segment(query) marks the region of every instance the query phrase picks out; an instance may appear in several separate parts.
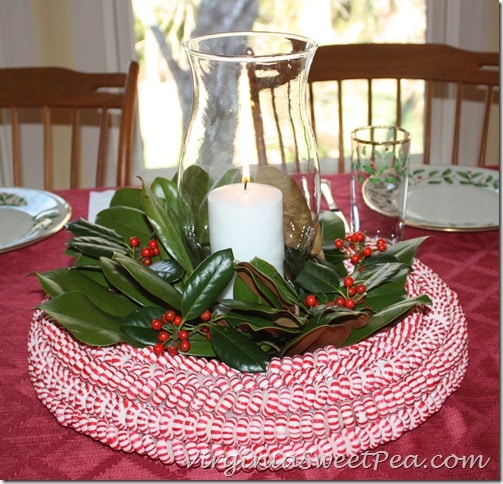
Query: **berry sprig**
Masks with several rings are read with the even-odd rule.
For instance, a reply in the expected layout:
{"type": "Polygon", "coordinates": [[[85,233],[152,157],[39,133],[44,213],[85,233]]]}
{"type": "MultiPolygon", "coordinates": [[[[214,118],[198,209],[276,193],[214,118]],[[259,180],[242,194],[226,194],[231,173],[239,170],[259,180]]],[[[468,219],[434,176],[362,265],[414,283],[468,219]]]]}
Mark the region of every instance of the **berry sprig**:
{"type": "Polygon", "coordinates": [[[373,242],[367,241],[365,234],[359,231],[352,234],[348,234],[345,239],[338,238],[334,242],[335,247],[339,249],[348,259],[354,266],[358,265],[375,252],[384,252],[387,250],[388,244],[385,239],[380,238],[373,242]]]}
{"type": "Polygon", "coordinates": [[[156,239],[150,239],[145,247],[140,247],[141,243],[140,239],[136,236],[132,236],[129,240],[129,244],[132,249],[133,247],[135,258],[139,252],[139,254],[142,264],[146,266],[150,266],[153,262],[153,257],[158,256],[160,252],[159,250],[158,243],[156,239]]]}
{"type": "MultiPolygon", "coordinates": [[[[153,351],[158,356],[162,355],[165,351],[171,356],[177,355],[180,351],[184,353],[188,352],[192,346],[189,341],[190,335],[194,332],[198,332],[206,334],[207,339],[209,340],[209,329],[207,325],[198,325],[195,327],[187,325],[187,329],[181,329],[183,322],[183,317],[172,310],[168,310],[162,314],[161,319],[153,319],[151,322],[151,328],[158,332],[157,335],[158,342],[153,345],[153,351]]],[[[211,311],[207,310],[200,317],[201,322],[206,323],[210,321],[212,316],[211,311]]]]}
{"type": "MultiPolygon", "coordinates": [[[[359,269],[363,267],[363,262],[375,252],[386,252],[388,244],[385,240],[381,238],[373,242],[368,241],[366,235],[360,231],[352,234],[348,234],[345,239],[339,238],[334,241],[334,244],[354,267],[353,275],[359,269]]],[[[336,306],[348,309],[353,309],[364,302],[368,288],[362,283],[358,283],[353,276],[347,275],[341,282],[341,289],[338,296],[333,300],[329,300],[324,303],[328,306],[336,306]]],[[[310,294],[305,297],[304,302],[308,308],[315,308],[319,303],[317,298],[314,294],[310,294]]]]}

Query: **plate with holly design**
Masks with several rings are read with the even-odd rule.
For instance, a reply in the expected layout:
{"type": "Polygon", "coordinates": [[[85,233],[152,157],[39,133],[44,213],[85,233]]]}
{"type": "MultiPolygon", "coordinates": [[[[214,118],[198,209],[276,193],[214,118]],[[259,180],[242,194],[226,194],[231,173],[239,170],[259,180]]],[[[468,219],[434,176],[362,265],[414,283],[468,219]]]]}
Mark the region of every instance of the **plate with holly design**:
{"type": "Polygon", "coordinates": [[[434,230],[451,231],[474,231],[493,230],[499,228],[499,171],[478,167],[442,165],[410,165],[406,215],[406,222],[408,226],[434,230]]]}
{"type": "Polygon", "coordinates": [[[33,189],[14,187],[1,187],[0,192],[0,253],[7,252],[33,243],[43,239],[59,231],[71,217],[71,207],[64,199],[52,193],[33,189]]]}

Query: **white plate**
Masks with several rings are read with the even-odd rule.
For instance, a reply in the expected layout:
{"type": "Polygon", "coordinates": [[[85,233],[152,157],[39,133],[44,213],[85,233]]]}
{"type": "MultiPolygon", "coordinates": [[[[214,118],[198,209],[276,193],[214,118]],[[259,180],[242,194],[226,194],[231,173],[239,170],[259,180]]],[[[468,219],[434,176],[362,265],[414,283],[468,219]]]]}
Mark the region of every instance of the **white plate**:
{"type": "Polygon", "coordinates": [[[485,168],[462,166],[436,165],[410,165],[406,215],[406,226],[448,231],[473,231],[492,230],[499,227],[499,172],[485,168]]]}
{"type": "Polygon", "coordinates": [[[71,217],[71,208],[65,200],[58,196],[49,192],[31,189],[15,187],[0,187],[0,253],[16,249],[43,239],[59,231],[71,217]]]}

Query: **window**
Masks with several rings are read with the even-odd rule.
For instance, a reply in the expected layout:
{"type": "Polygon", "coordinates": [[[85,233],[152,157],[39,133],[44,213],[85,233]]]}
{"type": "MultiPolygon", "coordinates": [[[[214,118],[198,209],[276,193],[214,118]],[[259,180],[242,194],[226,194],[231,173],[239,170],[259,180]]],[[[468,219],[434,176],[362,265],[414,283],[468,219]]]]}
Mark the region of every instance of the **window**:
{"type": "MultiPolygon", "coordinates": [[[[140,125],[143,142],[143,153],[146,169],[176,169],[185,124],[189,116],[192,84],[191,73],[181,44],[195,32],[199,35],[222,30],[271,30],[296,33],[313,38],[320,44],[360,42],[425,42],[426,32],[426,0],[318,0],[314,3],[309,0],[258,0],[257,8],[253,8],[254,2],[236,2],[232,0],[221,0],[214,2],[159,0],[132,0],[135,22],[136,48],[141,67],[139,89],[140,125]]],[[[333,86],[327,85],[319,97],[326,122],[326,129],[318,132],[318,141],[321,157],[336,157],[333,141],[337,139],[337,134],[330,131],[330,118],[335,112],[330,106],[336,93],[333,86]]],[[[410,83],[408,95],[415,110],[422,108],[415,100],[420,98],[421,84],[410,83]]],[[[421,113],[412,112],[408,116],[420,125],[421,113]]],[[[382,96],[386,97],[387,85],[383,81],[381,88],[382,96]]],[[[385,117],[382,122],[392,122],[385,117]]],[[[360,108],[355,104],[355,112],[360,108]]],[[[349,119],[347,126],[353,125],[349,119]]]]}

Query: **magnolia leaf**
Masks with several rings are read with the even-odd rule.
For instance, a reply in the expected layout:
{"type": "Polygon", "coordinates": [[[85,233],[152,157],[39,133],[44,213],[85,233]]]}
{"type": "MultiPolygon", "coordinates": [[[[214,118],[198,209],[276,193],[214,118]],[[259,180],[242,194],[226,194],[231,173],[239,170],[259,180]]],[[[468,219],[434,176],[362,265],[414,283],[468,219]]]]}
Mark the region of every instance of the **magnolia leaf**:
{"type": "Polygon", "coordinates": [[[152,320],[160,318],[164,312],[162,308],[158,307],[143,307],[135,310],[126,315],[121,324],[121,330],[133,341],[141,345],[152,346],[158,342],[158,332],[152,329],[151,324],[152,320]]]}
{"type": "Polygon", "coordinates": [[[408,265],[412,265],[418,248],[429,236],[424,236],[406,240],[392,244],[388,245],[388,247],[385,254],[389,257],[389,256],[393,256],[399,261],[403,263],[408,265]]]}
{"type": "Polygon", "coordinates": [[[261,372],[265,371],[267,363],[267,354],[262,350],[249,338],[240,332],[232,328],[213,324],[210,328],[211,344],[216,355],[220,360],[231,367],[244,372],[261,372]]]}
{"type": "Polygon", "coordinates": [[[313,260],[308,260],[296,279],[295,282],[304,288],[306,291],[314,293],[335,293],[340,289],[339,274],[332,268],[321,264],[313,260]]]}
{"type": "MultiPolygon", "coordinates": [[[[373,266],[371,270],[364,272],[365,281],[365,285],[367,292],[368,292],[386,282],[390,281],[398,274],[403,274],[404,266],[404,264],[396,262],[396,263],[381,264],[377,266],[373,266]]],[[[358,274],[358,279],[364,274],[358,274]]]]}
{"type": "Polygon", "coordinates": [[[95,346],[105,346],[117,343],[121,341],[132,343],[120,329],[122,317],[114,316],[100,309],[90,302],[86,296],[76,291],[70,291],[48,300],[36,307],[42,310],[67,329],[79,340],[84,343],[95,346]]]}
{"type": "Polygon", "coordinates": [[[154,297],[146,291],[143,288],[129,273],[122,265],[115,261],[107,258],[100,258],[101,267],[104,275],[108,281],[115,289],[123,294],[136,303],[141,306],[150,306],[159,302],[158,298],[154,297]]]}
{"type": "Polygon", "coordinates": [[[137,261],[119,254],[115,254],[113,260],[117,261],[146,291],[160,300],[168,304],[171,308],[179,310],[181,306],[181,295],[179,291],[147,267],[137,261]]]}
{"type": "Polygon", "coordinates": [[[193,247],[197,257],[202,259],[206,256],[205,251],[205,246],[209,244],[208,221],[207,197],[212,181],[207,172],[199,166],[195,165],[190,165],[184,172],[179,184],[178,210],[179,218],[184,221],[183,227],[190,246],[193,247]]]}
{"type": "MultiPolygon", "coordinates": [[[[287,333],[298,333],[301,325],[298,321],[295,325],[277,324],[277,319],[273,318],[267,318],[262,315],[253,314],[252,312],[240,312],[230,311],[215,319],[215,323],[221,321],[225,321],[230,326],[237,329],[242,329],[246,328],[255,332],[262,331],[269,331],[275,334],[286,332],[287,333]]],[[[284,312],[279,312],[276,314],[281,314],[284,312]]]]}
{"type": "Polygon", "coordinates": [[[234,257],[231,249],[226,249],[214,253],[207,258],[199,265],[196,268],[187,279],[181,302],[181,306],[182,316],[184,320],[192,320],[199,316],[210,307],[217,299],[219,295],[227,286],[233,277],[234,271],[234,257]]]}
{"type": "Polygon", "coordinates": [[[166,209],[174,214],[176,213],[177,207],[178,194],[176,184],[174,182],[161,177],[156,177],[152,183],[151,188],[152,192],[157,199],[163,201],[166,209]]]}
{"type": "Polygon", "coordinates": [[[94,236],[102,238],[118,244],[122,244],[123,242],[122,238],[115,230],[99,225],[92,223],[80,218],[80,219],[70,222],[66,225],[67,230],[76,236],[94,236]]]}
{"type": "MultiPolygon", "coordinates": [[[[264,303],[270,305],[275,308],[291,309],[293,311],[297,311],[298,309],[295,304],[291,304],[287,301],[283,299],[282,295],[273,281],[250,263],[246,262],[242,262],[237,264],[236,265],[236,275],[257,294],[264,303]]],[[[255,263],[263,266],[267,264],[264,260],[262,265],[259,260],[255,260],[255,263]]]]}
{"type": "MultiPolygon", "coordinates": [[[[67,292],[76,291],[86,296],[89,301],[97,307],[112,315],[119,316],[123,316],[137,307],[136,305],[122,295],[111,292],[108,287],[105,287],[87,276],[83,271],[67,269],[59,269],[48,272],[38,275],[39,282],[46,293],[52,297],[56,297],[67,292]]],[[[75,308],[75,312],[78,313],[78,308],[75,308]]]]}
{"type": "Polygon", "coordinates": [[[288,344],[284,349],[281,356],[293,356],[297,354],[301,354],[307,352],[312,352],[319,348],[320,348],[330,345],[337,347],[342,346],[351,333],[351,328],[343,324],[336,325],[326,325],[315,327],[309,331],[307,330],[288,344]]]}
{"type": "Polygon", "coordinates": [[[98,236],[81,236],[72,238],[67,241],[68,246],[81,252],[89,256],[98,258],[103,256],[111,258],[114,253],[127,254],[128,250],[127,246],[113,242],[98,236]]]}
{"type": "Polygon", "coordinates": [[[96,223],[114,229],[124,240],[128,241],[131,236],[137,236],[145,245],[151,237],[153,229],[149,223],[147,218],[143,212],[135,208],[120,206],[113,206],[99,212],[96,217],[96,223]]]}
{"type": "Polygon", "coordinates": [[[175,282],[180,280],[184,276],[185,272],[181,266],[177,262],[173,260],[160,260],[156,261],[149,266],[151,270],[157,273],[161,277],[168,282],[175,282]]]}
{"type": "Polygon", "coordinates": [[[162,203],[157,199],[151,189],[143,182],[142,189],[142,206],[151,224],[155,230],[158,239],[162,244],[166,250],[184,269],[188,273],[192,272],[193,268],[192,262],[184,244],[183,238],[179,221],[168,216],[162,207],[162,203]]]}
{"type": "Polygon", "coordinates": [[[295,311],[295,307],[300,304],[300,297],[291,283],[287,282],[285,278],[281,276],[277,270],[273,265],[262,259],[255,257],[249,263],[271,281],[277,290],[278,296],[283,302],[282,306],[295,311]]]}
{"type": "Polygon", "coordinates": [[[256,182],[274,186],[281,190],[283,197],[283,230],[285,243],[288,247],[295,248],[306,246],[306,239],[313,236],[312,231],[305,228],[311,228],[313,224],[312,216],[301,189],[292,177],[284,171],[272,166],[259,166],[256,173],[255,178],[256,182]]]}
{"type": "Polygon", "coordinates": [[[345,347],[356,343],[366,338],[386,326],[394,322],[415,306],[419,304],[431,304],[431,301],[429,297],[425,295],[420,296],[404,300],[397,303],[384,309],[379,313],[372,315],[369,324],[362,328],[353,330],[350,337],[345,342],[345,347]]]}
{"type": "Polygon", "coordinates": [[[319,218],[319,230],[321,231],[323,244],[330,246],[330,248],[334,247],[334,241],[338,238],[344,239],[346,234],[345,233],[345,228],[343,220],[337,215],[330,211],[320,211],[319,218]]]}
{"type": "Polygon", "coordinates": [[[192,355],[200,357],[214,358],[216,355],[211,344],[211,342],[208,338],[206,334],[196,333],[192,333],[190,336],[190,349],[182,354],[192,355]]]}
{"type": "Polygon", "coordinates": [[[141,210],[141,189],[133,187],[123,187],[116,190],[110,201],[110,207],[121,206],[138,209],[141,210]]]}

